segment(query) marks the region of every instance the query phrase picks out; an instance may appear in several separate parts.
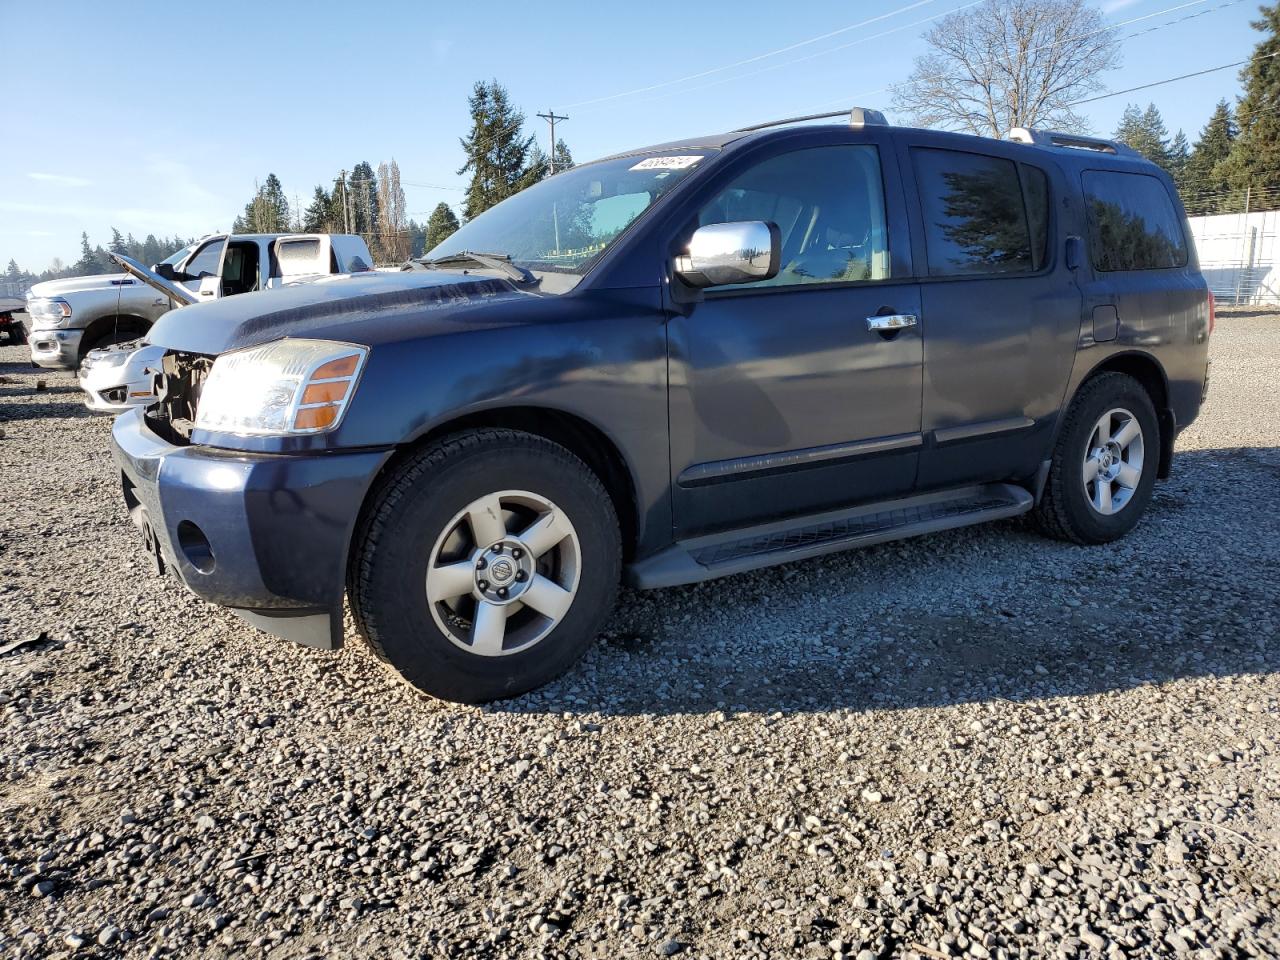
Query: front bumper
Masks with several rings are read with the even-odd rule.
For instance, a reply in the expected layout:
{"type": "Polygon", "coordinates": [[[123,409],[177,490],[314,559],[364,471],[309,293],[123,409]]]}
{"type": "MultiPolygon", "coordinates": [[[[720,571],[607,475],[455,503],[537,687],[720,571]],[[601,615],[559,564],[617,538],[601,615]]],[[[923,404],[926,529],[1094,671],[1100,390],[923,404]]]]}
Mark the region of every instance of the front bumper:
{"type": "Polygon", "coordinates": [[[79,362],[80,346],[84,331],[77,329],[34,329],[28,334],[32,361],[40,367],[59,369],[75,369],[79,362]]]}
{"type": "Polygon", "coordinates": [[[174,571],[193,594],[232,609],[254,625],[276,635],[313,647],[336,649],[342,645],[342,606],[350,538],[366,492],[390,451],[296,455],[244,453],[197,446],[178,447],[163,441],[146,427],[141,409],[119,416],[113,427],[113,452],[121,470],[124,500],[160,568],[174,571]]]}
{"type": "Polygon", "coordinates": [[[93,350],[81,368],[78,383],[85,395],[85,404],[91,411],[107,413],[120,413],[132,408],[150,405],[156,398],[152,388],[152,375],[146,372],[145,366],[128,363],[117,365],[92,364],[93,350]]]}

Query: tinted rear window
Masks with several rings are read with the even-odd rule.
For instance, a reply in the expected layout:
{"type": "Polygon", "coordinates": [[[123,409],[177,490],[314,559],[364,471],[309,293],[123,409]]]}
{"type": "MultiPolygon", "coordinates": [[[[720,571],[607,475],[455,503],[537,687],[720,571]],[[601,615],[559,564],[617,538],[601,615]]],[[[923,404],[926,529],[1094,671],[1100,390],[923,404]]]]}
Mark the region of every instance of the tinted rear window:
{"type": "Polygon", "coordinates": [[[922,203],[930,276],[964,276],[1030,272],[1036,269],[1028,220],[1016,164],[1006,159],[956,151],[917,148],[912,151],[922,203]]]}
{"type": "Polygon", "coordinates": [[[1082,177],[1089,208],[1090,243],[1093,265],[1100,271],[1132,271],[1183,267],[1189,262],[1186,240],[1180,219],[1163,182],[1154,176],[1108,171],[1086,171],[1082,177]]]}

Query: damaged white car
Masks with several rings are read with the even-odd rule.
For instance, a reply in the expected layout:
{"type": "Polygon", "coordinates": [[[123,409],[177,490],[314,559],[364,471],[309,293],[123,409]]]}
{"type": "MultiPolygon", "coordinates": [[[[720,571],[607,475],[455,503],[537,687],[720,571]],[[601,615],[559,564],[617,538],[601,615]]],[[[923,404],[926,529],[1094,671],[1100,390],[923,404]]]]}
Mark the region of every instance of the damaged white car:
{"type": "MultiPolygon", "coordinates": [[[[354,235],[236,235],[220,238],[221,251],[211,251],[210,265],[217,263],[216,270],[189,277],[172,277],[148,268],[125,255],[109,254],[112,260],[125,271],[166,296],[176,308],[235,294],[323,280],[372,270],[373,259],[363,239],[354,235]],[[268,280],[242,289],[224,282],[228,275],[245,273],[241,261],[254,259],[255,253],[259,262],[254,272],[268,280]]],[[[147,344],[144,337],[89,351],[79,365],[78,378],[90,411],[117,414],[135,406],[145,406],[154,401],[154,379],[163,350],[147,344]]]]}

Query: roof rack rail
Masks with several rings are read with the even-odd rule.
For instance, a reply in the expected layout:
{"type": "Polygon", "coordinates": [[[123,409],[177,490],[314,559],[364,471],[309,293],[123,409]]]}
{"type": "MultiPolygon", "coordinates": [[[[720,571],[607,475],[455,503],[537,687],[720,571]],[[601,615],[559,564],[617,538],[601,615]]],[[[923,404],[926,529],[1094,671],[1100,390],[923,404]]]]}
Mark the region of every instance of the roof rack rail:
{"type": "Polygon", "coordinates": [[[888,122],[882,112],[870,108],[854,107],[845,110],[781,119],[739,128],[732,132],[751,132],[784,125],[814,120],[847,117],[851,127],[860,128],[866,125],[887,126],[888,122]]]}
{"type": "Polygon", "coordinates": [[[1041,146],[1083,150],[1127,156],[1136,156],[1136,152],[1126,145],[1115,141],[1083,135],[1021,127],[1015,127],[1009,131],[1008,139],[1014,142],[1041,146]]]}

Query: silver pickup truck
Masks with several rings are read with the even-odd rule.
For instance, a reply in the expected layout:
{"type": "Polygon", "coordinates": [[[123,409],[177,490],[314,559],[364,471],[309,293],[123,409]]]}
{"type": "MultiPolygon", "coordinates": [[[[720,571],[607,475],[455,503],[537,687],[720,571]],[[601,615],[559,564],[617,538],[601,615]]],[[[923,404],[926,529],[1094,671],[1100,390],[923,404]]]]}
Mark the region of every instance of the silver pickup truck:
{"type": "MultiPolygon", "coordinates": [[[[372,270],[372,258],[363,240],[356,235],[270,234],[235,235],[219,234],[205,237],[154,266],[151,270],[204,300],[283,285],[291,274],[343,274],[372,270]]],[[[30,342],[31,360],[40,367],[77,369],[91,350],[141,338],[158,318],[176,305],[174,300],[126,273],[41,282],[33,286],[26,297],[31,327],[30,342]]]]}

